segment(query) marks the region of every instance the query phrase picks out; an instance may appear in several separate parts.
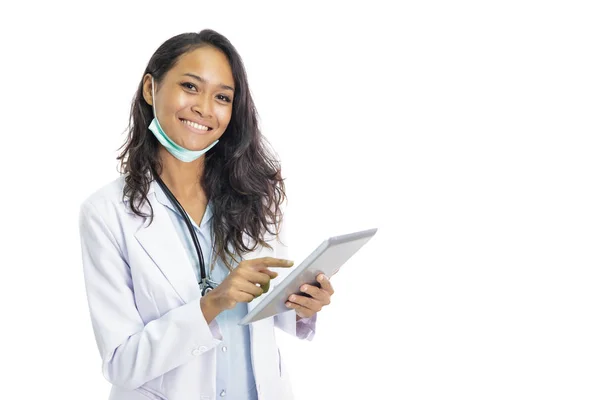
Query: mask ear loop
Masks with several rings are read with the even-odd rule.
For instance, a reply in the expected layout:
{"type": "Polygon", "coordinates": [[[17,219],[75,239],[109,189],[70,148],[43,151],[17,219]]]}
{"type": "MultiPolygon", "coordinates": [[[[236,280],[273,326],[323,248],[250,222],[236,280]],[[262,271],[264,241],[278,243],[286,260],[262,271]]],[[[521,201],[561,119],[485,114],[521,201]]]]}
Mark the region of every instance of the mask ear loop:
{"type": "Polygon", "coordinates": [[[155,78],[151,77],[152,81],[152,104],[154,116],[154,118],[156,118],[155,99],[155,94],[154,79],[155,78]]]}

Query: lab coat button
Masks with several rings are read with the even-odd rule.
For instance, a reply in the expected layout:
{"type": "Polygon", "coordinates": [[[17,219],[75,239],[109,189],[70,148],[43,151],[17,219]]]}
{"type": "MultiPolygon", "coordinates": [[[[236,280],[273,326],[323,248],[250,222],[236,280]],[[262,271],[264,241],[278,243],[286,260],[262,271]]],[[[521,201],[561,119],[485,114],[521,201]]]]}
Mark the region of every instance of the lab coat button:
{"type": "Polygon", "coordinates": [[[226,352],[227,351],[227,347],[225,346],[223,346],[222,349],[223,352],[226,352]]]}
{"type": "Polygon", "coordinates": [[[199,346],[199,347],[193,350],[192,353],[195,356],[197,356],[204,352],[208,350],[209,349],[205,346],[199,346]]]}
{"type": "Polygon", "coordinates": [[[224,390],[223,389],[220,393],[220,397],[225,397],[226,395],[226,391],[224,390]]]}

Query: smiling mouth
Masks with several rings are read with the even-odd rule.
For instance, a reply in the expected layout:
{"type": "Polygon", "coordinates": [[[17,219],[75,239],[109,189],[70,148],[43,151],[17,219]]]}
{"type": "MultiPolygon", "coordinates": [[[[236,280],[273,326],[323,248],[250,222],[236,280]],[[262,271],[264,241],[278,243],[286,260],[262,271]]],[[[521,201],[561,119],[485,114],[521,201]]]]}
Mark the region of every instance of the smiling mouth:
{"type": "Polygon", "coordinates": [[[193,122],[188,120],[182,119],[180,119],[181,122],[190,127],[200,131],[204,131],[206,132],[212,130],[213,128],[193,122]]]}

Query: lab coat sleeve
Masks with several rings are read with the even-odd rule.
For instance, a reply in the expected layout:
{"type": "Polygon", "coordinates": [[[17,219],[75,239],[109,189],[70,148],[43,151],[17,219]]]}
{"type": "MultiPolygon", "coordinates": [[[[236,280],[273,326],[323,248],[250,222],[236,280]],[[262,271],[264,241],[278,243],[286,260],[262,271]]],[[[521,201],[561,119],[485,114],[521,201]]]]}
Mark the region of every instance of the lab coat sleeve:
{"type": "Polygon", "coordinates": [[[316,313],[310,318],[303,318],[297,321],[296,320],[296,314],[294,310],[289,311],[275,316],[275,326],[287,333],[300,339],[312,341],[316,333],[316,322],[318,313],[316,313]]]}
{"type": "Polygon", "coordinates": [[[157,319],[144,324],[137,310],[134,298],[132,280],[130,270],[117,241],[104,220],[93,204],[85,203],[81,206],[80,219],[80,229],[84,274],[88,302],[95,337],[102,360],[102,370],[106,379],[115,385],[132,390],[199,356],[219,344],[222,338],[215,320],[209,325],[201,311],[199,298],[172,310],[157,319]]]}

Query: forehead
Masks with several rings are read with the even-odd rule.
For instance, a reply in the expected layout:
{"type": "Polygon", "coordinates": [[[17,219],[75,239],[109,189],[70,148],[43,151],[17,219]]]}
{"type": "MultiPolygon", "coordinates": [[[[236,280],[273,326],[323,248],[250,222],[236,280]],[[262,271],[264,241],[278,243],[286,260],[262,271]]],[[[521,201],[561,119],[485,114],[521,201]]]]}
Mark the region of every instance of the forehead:
{"type": "Polygon", "coordinates": [[[170,75],[180,76],[189,73],[200,76],[212,84],[224,84],[233,87],[234,83],[233,76],[229,62],[225,54],[221,51],[211,46],[205,46],[188,52],[181,55],[173,67],[169,72],[170,75]]]}

